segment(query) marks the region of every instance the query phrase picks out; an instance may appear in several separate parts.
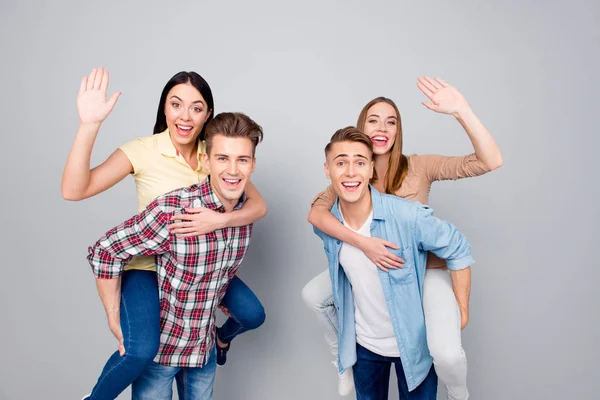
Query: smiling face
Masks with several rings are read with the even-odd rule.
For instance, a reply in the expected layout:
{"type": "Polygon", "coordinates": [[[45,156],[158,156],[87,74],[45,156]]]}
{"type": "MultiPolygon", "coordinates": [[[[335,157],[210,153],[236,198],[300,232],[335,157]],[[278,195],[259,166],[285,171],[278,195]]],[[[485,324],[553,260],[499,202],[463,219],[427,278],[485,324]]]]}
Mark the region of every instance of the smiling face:
{"type": "Polygon", "coordinates": [[[369,195],[369,182],[373,174],[373,167],[372,154],[370,150],[364,143],[349,141],[340,141],[332,144],[327,153],[325,168],[325,172],[328,179],[331,179],[332,187],[341,201],[349,204],[360,203],[365,197],[369,195]]]}
{"type": "Polygon", "coordinates": [[[198,137],[206,121],[210,115],[211,111],[207,106],[205,100],[198,90],[190,84],[180,84],[173,87],[167,95],[164,111],[167,125],[171,134],[171,140],[177,145],[184,146],[195,145],[198,137]]]}
{"type": "Polygon", "coordinates": [[[254,146],[251,140],[245,137],[228,137],[221,134],[216,134],[211,139],[210,153],[203,155],[203,163],[210,175],[210,183],[217,196],[228,212],[237,204],[255,167],[255,159],[253,156],[254,146]]]}
{"type": "Polygon", "coordinates": [[[374,153],[378,155],[384,154],[390,151],[396,139],[398,132],[398,116],[393,106],[385,102],[378,102],[368,109],[364,123],[364,133],[370,137],[373,143],[374,153]]]}

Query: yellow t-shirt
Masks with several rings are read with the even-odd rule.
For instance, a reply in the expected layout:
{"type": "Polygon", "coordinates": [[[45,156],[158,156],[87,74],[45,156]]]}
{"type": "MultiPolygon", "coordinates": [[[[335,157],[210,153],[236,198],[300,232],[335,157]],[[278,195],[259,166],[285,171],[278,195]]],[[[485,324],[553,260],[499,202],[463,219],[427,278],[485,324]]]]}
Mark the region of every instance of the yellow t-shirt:
{"type": "MultiPolygon", "coordinates": [[[[202,141],[198,147],[198,166],[196,170],[192,169],[178,152],[172,143],[168,129],[161,133],[136,139],[119,147],[125,154],[133,166],[133,176],[137,187],[138,207],[138,213],[142,210],[157,197],[173,190],[202,182],[209,175],[203,168],[201,156],[205,150],[205,145],[202,141]]],[[[126,266],[125,270],[135,269],[156,271],[154,256],[137,256],[126,266]]]]}

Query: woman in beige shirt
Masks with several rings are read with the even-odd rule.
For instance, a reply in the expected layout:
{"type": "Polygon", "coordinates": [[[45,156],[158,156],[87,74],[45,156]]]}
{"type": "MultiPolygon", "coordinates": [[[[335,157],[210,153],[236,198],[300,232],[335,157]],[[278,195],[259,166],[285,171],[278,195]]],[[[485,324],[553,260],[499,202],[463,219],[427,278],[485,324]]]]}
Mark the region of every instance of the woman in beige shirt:
{"type": "MultiPolygon", "coordinates": [[[[431,101],[423,101],[424,106],[439,113],[453,115],[463,127],[472,143],[475,152],[466,156],[450,157],[435,155],[417,155],[405,156],[402,152],[402,132],[400,112],[392,100],[382,97],[370,101],[362,110],[358,118],[357,127],[372,139],[375,153],[375,174],[371,184],[379,191],[427,204],[432,182],[480,176],[501,166],[503,162],[500,151],[492,136],[475,115],[465,99],[457,89],[438,78],[423,77],[418,79],[417,86],[431,101]]],[[[468,323],[468,301],[470,290],[470,269],[448,272],[443,261],[430,254],[425,275],[423,298],[428,344],[438,376],[445,385],[450,399],[468,399],[468,392],[466,384],[467,362],[461,343],[461,331],[468,323]]],[[[396,244],[377,238],[364,237],[343,226],[329,211],[335,202],[335,195],[330,187],[315,198],[308,219],[310,223],[327,234],[354,246],[363,251],[376,266],[383,270],[400,267],[402,260],[390,252],[387,248],[399,248],[396,244]]],[[[303,297],[307,305],[315,310],[328,327],[326,338],[332,348],[332,352],[337,356],[337,322],[329,274],[327,270],[308,283],[303,290],[303,297]]],[[[339,390],[341,395],[348,395],[353,389],[352,369],[347,369],[339,378],[339,390]]]]}

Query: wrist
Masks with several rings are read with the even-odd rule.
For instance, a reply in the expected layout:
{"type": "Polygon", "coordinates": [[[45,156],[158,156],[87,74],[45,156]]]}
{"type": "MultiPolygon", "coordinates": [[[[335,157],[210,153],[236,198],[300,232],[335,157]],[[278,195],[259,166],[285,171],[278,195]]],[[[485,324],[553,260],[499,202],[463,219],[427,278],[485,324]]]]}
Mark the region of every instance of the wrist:
{"type": "Polygon", "coordinates": [[[461,123],[471,118],[474,114],[470,106],[466,105],[466,106],[455,111],[451,114],[461,123]]]}
{"type": "Polygon", "coordinates": [[[79,126],[79,131],[86,132],[96,133],[100,128],[102,121],[90,122],[84,122],[80,121],[79,126]]]}
{"type": "Polygon", "coordinates": [[[233,212],[225,212],[227,213],[222,213],[220,218],[221,218],[219,225],[219,229],[222,229],[227,227],[231,227],[230,224],[232,220],[232,216],[233,212]]]}

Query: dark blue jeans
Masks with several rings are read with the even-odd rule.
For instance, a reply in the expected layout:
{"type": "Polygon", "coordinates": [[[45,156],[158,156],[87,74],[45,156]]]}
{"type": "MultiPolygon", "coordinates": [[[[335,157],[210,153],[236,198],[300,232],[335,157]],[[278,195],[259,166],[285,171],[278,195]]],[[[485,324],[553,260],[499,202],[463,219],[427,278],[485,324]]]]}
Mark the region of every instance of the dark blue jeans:
{"type": "Polygon", "coordinates": [[[218,331],[219,339],[224,343],[229,343],[237,336],[249,330],[255,329],[261,326],[264,322],[266,317],[264,309],[260,301],[248,286],[239,277],[235,276],[230,282],[221,304],[229,310],[231,316],[218,331]]]}
{"type": "Polygon", "coordinates": [[[160,321],[158,287],[156,273],[152,271],[130,270],[123,273],[121,283],[121,291],[120,320],[126,354],[121,357],[118,351],[112,354],[105,366],[92,392],[90,400],[113,400],[135,380],[152,362],[159,348],[160,321]]]}
{"type": "MultiPolygon", "coordinates": [[[[160,314],[158,288],[156,273],[151,271],[130,270],[123,273],[121,284],[121,300],[120,319],[126,353],[121,357],[118,351],[112,354],[105,366],[89,398],[91,400],[113,400],[142,374],[147,367],[151,365],[159,347],[160,333],[160,314]]],[[[232,316],[219,330],[219,337],[224,343],[228,343],[236,336],[248,330],[257,328],[265,321],[265,315],[264,308],[256,296],[244,282],[236,276],[231,280],[222,303],[229,311],[232,316]]]]}
{"type": "Polygon", "coordinates": [[[394,364],[398,383],[399,397],[404,400],[436,400],[438,379],[433,366],[432,366],[426,379],[413,391],[409,392],[402,365],[399,357],[386,357],[376,354],[357,344],[357,361],[353,368],[354,381],[357,396],[357,400],[387,400],[391,365],[394,364]]]}

